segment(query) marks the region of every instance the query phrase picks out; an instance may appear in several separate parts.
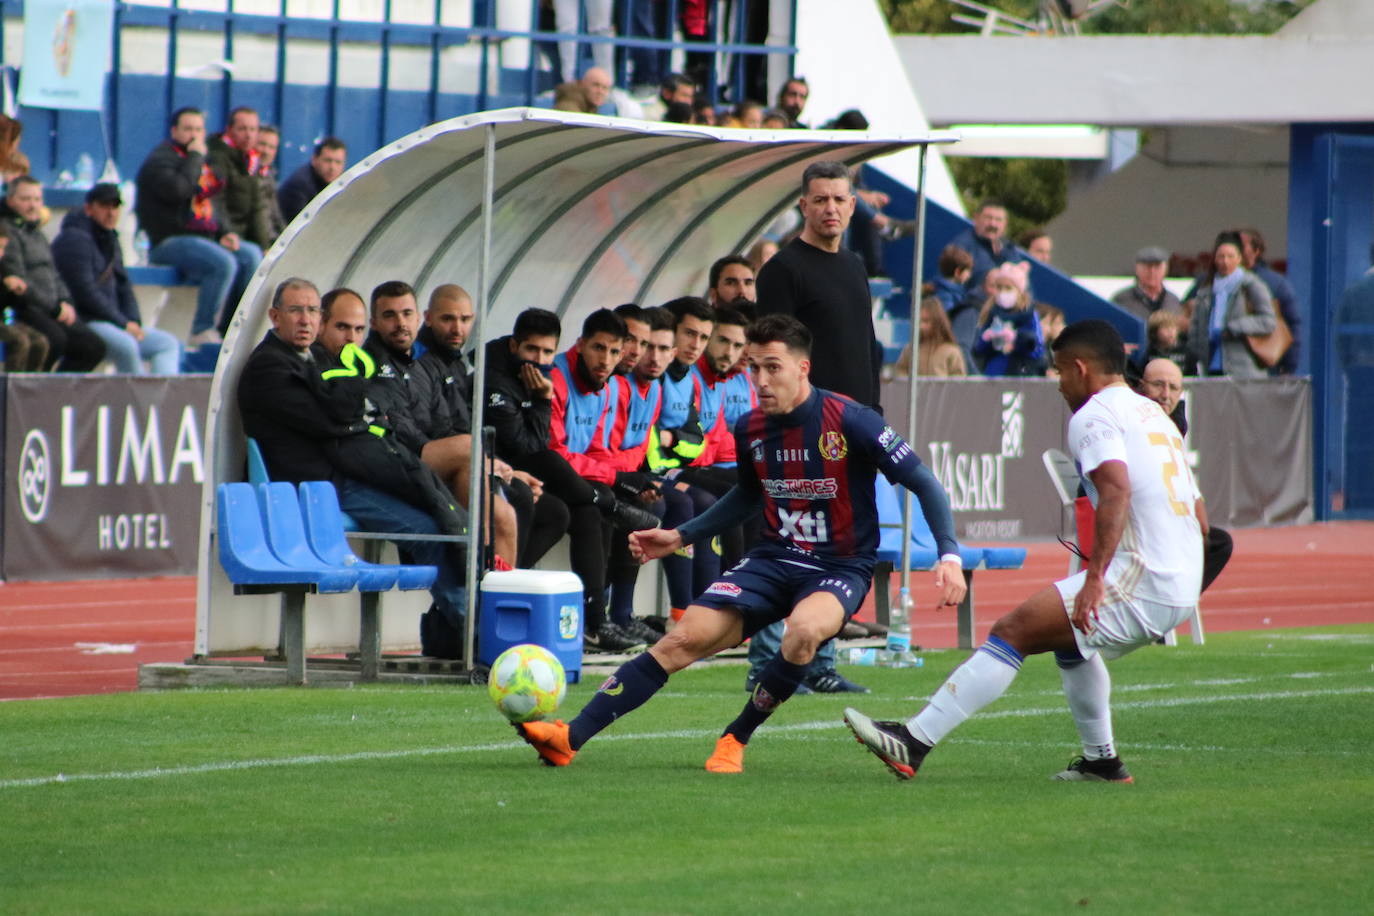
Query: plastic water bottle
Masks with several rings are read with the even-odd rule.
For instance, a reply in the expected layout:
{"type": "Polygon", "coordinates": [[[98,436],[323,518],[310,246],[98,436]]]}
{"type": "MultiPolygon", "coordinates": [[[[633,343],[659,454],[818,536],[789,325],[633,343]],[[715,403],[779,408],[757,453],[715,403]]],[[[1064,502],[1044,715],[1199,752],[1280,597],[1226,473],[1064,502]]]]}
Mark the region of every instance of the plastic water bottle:
{"type": "Polygon", "coordinates": [[[850,665],[906,668],[911,667],[923,667],[924,659],[909,651],[901,652],[893,652],[888,649],[849,647],[840,650],[837,654],[837,662],[850,665]]]}
{"type": "Polygon", "coordinates": [[[911,643],[910,622],[913,606],[908,586],[902,586],[898,599],[891,608],[886,647],[888,651],[898,653],[910,651],[911,643]]]}
{"type": "Polygon", "coordinates": [[[87,153],[82,153],[77,160],[75,176],[76,187],[83,188],[89,188],[95,183],[96,172],[93,158],[87,153]]]}
{"type": "Polygon", "coordinates": [[[900,590],[898,600],[891,609],[886,649],[879,656],[877,664],[889,667],[920,667],[924,661],[912,652],[911,630],[910,625],[913,609],[913,605],[909,588],[904,586],[900,590]]]}
{"type": "Polygon", "coordinates": [[[138,266],[147,266],[150,262],[150,255],[151,245],[150,240],[147,234],[144,230],[140,229],[136,234],[134,238],[134,245],[136,253],[136,258],[138,266]]]}
{"type": "Polygon", "coordinates": [[[866,666],[873,666],[877,664],[877,655],[879,650],[872,648],[849,647],[840,650],[837,654],[837,661],[846,664],[866,666]]]}

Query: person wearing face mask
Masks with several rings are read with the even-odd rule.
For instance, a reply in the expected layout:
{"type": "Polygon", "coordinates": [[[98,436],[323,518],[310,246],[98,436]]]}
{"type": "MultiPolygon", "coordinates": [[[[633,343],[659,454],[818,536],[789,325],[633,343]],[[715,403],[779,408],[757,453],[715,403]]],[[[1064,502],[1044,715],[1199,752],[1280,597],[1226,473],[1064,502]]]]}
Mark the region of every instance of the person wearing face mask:
{"type": "Polygon", "coordinates": [[[973,350],[974,359],[981,363],[983,373],[989,376],[1037,376],[1043,374],[1046,362],[1046,350],[1041,325],[1027,293],[1028,264],[1007,264],[990,271],[986,283],[990,294],[982,308],[973,350]]]}

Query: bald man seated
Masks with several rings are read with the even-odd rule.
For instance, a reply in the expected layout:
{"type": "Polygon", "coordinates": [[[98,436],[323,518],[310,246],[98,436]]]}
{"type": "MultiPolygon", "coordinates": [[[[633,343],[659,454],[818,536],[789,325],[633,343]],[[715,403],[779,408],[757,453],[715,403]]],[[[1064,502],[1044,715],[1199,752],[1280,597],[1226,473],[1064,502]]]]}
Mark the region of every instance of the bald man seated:
{"type": "MultiPolygon", "coordinates": [[[[1139,386],[1139,393],[1156,402],[1177,426],[1181,436],[1186,436],[1188,428],[1184,398],[1183,376],[1177,365],[1168,359],[1158,358],[1146,363],[1139,386]]],[[[1204,562],[1202,588],[1204,592],[1223,570],[1230,558],[1233,548],[1233,540],[1227,531],[1214,525],[1207,525],[1204,534],[1204,562]]]]}

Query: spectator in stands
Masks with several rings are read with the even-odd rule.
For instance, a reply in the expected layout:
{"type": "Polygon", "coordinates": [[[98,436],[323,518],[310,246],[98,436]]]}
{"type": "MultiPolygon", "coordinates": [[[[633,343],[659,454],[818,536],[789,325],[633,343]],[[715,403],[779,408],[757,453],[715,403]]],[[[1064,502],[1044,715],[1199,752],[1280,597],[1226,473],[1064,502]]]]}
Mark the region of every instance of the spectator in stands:
{"type": "Polygon", "coordinates": [[[5,222],[9,237],[0,265],[7,290],[16,296],[15,315],[18,321],[42,334],[48,345],[47,361],[43,368],[75,373],[91,371],[105,358],[106,348],[101,338],[81,321],[72,302],[72,297],[55,265],[51,246],[42,229],[44,206],[41,182],[30,176],[22,176],[9,182],[6,197],[0,207],[0,221],[5,222]]]}
{"type": "MultiPolygon", "coordinates": [[[[669,51],[637,47],[628,49],[627,57],[632,71],[629,78],[632,95],[638,98],[649,95],[662,81],[669,56],[669,51]]],[[[649,39],[661,39],[668,36],[667,19],[667,6],[659,0],[624,0],[623,5],[628,7],[628,36],[632,38],[649,39]]],[[[646,119],[653,120],[651,116],[645,115],[646,119]]]]}
{"type": "Polygon", "coordinates": [[[1167,250],[1156,246],[1139,249],[1136,255],[1134,268],[1136,283],[1115,293],[1111,301],[1142,320],[1147,320],[1151,314],[1161,310],[1178,315],[1183,315],[1183,306],[1176,296],[1164,286],[1170,254],[1167,250]]]}
{"type": "Polygon", "coordinates": [[[639,119],[643,117],[642,106],[621,89],[615,87],[610,72],[600,67],[591,67],[584,73],[579,82],[587,99],[593,107],[593,111],[598,114],[639,119]]]}
{"type": "Polygon", "coordinates": [[[778,242],[768,239],[761,239],[750,248],[746,257],[753,269],[756,277],[763,267],[779,250],[778,242]]]}
{"type": "Polygon", "coordinates": [[[793,77],[786,81],[779,92],[776,109],[786,115],[788,122],[787,127],[806,129],[807,125],[800,120],[809,96],[809,86],[804,77],[793,77]]]}
{"type": "MultiPolygon", "coordinates": [[[[584,32],[592,36],[610,37],[614,35],[612,27],[612,0],[572,0],[552,0],[556,31],[566,34],[584,32]],[[585,15],[585,30],[580,26],[585,15]]],[[[558,55],[558,81],[572,80],[580,66],[580,45],[574,41],[559,41],[557,45],[558,55]]],[[[597,67],[608,73],[614,69],[615,47],[609,43],[598,42],[590,44],[590,53],[597,67]]]]}
{"type": "Polygon", "coordinates": [[[788,117],[785,113],[775,109],[769,109],[763,112],[760,124],[760,128],[772,130],[786,129],[792,126],[788,117]]]}
{"type": "MultiPolygon", "coordinates": [[[[363,347],[376,363],[377,369],[366,394],[388,418],[389,425],[400,442],[417,455],[447,483],[459,504],[470,511],[471,435],[458,432],[454,418],[440,391],[426,386],[417,367],[416,339],[420,328],[419,310],[414,289],[404,281],[392,280],[377,285],[371,293],[371,331],[363,347]]],[[[517,557],[516,519],[511,505],[498,493],[491,510],[491,527],[496,554],[500,561],[513,565],[517,557]]],[[[510,467],[497,460],[494,472],[507,483],[512,477],[510,467]]]]}
{"type": "Polygon", "coordinates": [[[342,174],[346,166],[347,147],[345,143],[336,137],[329,136],[322,139],[315,145],[310,160],[295,171],[277,188],[277,199],[284,219],[289,223],[322,191],[342,174]]]}
{"type": "Polygon", "coordinates": [[[949,243],[963,249],[973,257],[973,268],[965,287],[966,295],[971,295],[975,302],[982,302],[983,279],[989,271],[1004,264],[1021,262],[1023,258],[1021,253],[1005,234],[1008,220],[1007,209],[1003,202],[993,197],[982,201],[975,212],[972,227],[956,235],[949,243]]]}
{"type": "Polygon", "coordinates": [[[19,148],[23,127],[22,121],[4,114],[0,114],[0,178],[6,183],[30,172],[30,163],[28,158],[19,148]]]}
{"type": "MultiPolygon", "coordinates": [[[[258,258],[274,239],[270,222],[271,215],[265,205],[260,177],[260,156],[257,145],[260,122],[258,113],[253,108],[239,107],[230,112],[225,130],[207,138],[207,161],[219,182],[225,228],[239,237],[244,245],[256,246],[258,258]]],[[[226,329],[231,316],[227,314],[221,317],[221,333],[226,329]]]]}
{"type": "Polygon", "coordinates": [[[688,77],[679,73],[673,73],[665,77],[660,86],[658,96],[643,105],[644,119],[654,121],[662,121],[671,103],[684,103],[690,108],[696,93],[696,84],[688,77]]]}
{"type": "Polygon", "coordinates": [[[281,211],[277,196],[278,177],[276,164],[280,143],[280,133],[276,127],[263,124],[259,130],[257,148],[259,155],[257,178],[263,207],[267,214],[267,222],[271,233],[269,243],[263,246],[264,250],[279,236],[286,225],[286,221],[281,211]]]}
{"type": "Polygon", "coordinates": [[[1054,341],[1066,326],[1066,319],[1062,309],[1044,302],[1036,302],[1034,307],[1040,320],[1046,347],[1051,348],[1054,341]]]}
{"type": "MultiPolygon", "coordinates": [[[[962,351],[955,340],[946,314],[941,302],[933,296],[927,296],[921,301],[919,331],[919,357],[917,361],[917,375],[922,376],[949,377],[962,377],[968,374],[962,351]]],[[[912,346],[909,341],[904,348],[894,368],[897,375],[909,376],[911,369],[912,346]]]]}
{"type": "Polygon", "coordinates": [[[229,229],[223,211],[222,182],[207,163],[204,114],[195,108],[181,108],[169,118],[170,138],[155,148],[141,166],[137,178],[136,211],[140,228],[147,234],[152,245],[150,262],[175,267],[182,275],[198,285],[197,305],[191,327],[190,345],[217,344],[223,339],[217,327],[222,311],[226,325],[261,258],[261,251],[229,229]]]}
{"type": "Polygon", "coordinates": [[[709,99],[703,96],[698,96],[693,103],[693,123],[705,126],[717,126],[717,116],[715,107],[709,99]]]}
{"type": "Polygon", "coordinates": [[[21,304],[26,285],[20,277],[4,272],[4,254],[9,242],[9,227],[0,220],[0,308],[5,309],[5,320],[0,323],[0,342],[3,346],[5,355],[4,366],[6,373],[43,371],[47,363],[49,348],[48,339],[36,329],[16,319],[17,310],[21,304]]]}
{"type": "MultiPolygon", "coordinates": [[[[257,440],[272,479],[296,484],[309,480],[329,480],[334,483],[342,510],[368,531],[437,535],[441,528],[429,512],[377,487],[375,482],[393,477],[395,465],[385,462],[367,476],[342,474],[331,461],[331,453],[361,454],[357,449],[337,449],[339,440],[350,435],[377,438],[367,431],[371,421],[362,418],[350,424],[334,418],[321,372],[334,364],[330,354],[317,342],[321,321],[321,299],[314,284],[299,278],[290,278],[277,285],[268,314],[273,326],[251,354],[239,379],[237,397],[244,433],[257,440]]],[[[431,541],[402,541],[395,544],[403,562],[437,566],[438,575],[431,590],[437,609],[459,630],[467,608],[464,567],[444,543],[431,541]]],[[[353,345],[348,363],[353,367],[347,380],[356,383],[365,363],[353,345]]]]}
{"type": "MultiPolygon", "coordinates": [[[[1183,376],[1176,363],[1167,359],[1153,359],[1145,365],[1138,389],[1140,394],[1156,402],[1178,428],[1181,436],[1186,436],[1188,429],[1185,405],[1183,401],[1183,376]]],[[[1204,514],[1200,518],[1203,531],[1204,556],[1201,590],[1205,591],[1225,567],[1233,551],[1233,540],[1227,531],[1209,523],[1204,514]]],[[[1204,508],[1205,504],[1199,499],[1198,508],[1204,508]]]]}
{"type": "Polygon", "coordinates": [[[1266,249],[1264,238],[1257,228],[1245,228],[1238,230],[1242,243],[1242,265],[1266,285],[1292,337],[1292,341],[1288,349],[1271,371],[1277,375],[1290,375],[1296,372],[1299,352],[1299,328],[1301,317],[1294,289],[1286,278],[1271,267],[1264,257],[1266,249]]]}
{"type": "Polygon", "coordinates": [[[144,375],[144,359],[150,363],[153,375],[174,375],[180,371],[182,346],[175,336],[160,329],[143,327],[135,293],[125,270],[116,227],[121,216],[122,200],[118,184],[100,183],[87,192],[83,209],[68,211],[52,247],[52,257],[70,293],[77,313],[89,329],[102,339],[118,373],[144,375]]]}
{"type": "Polygon", "coordinates": [[[719,259],[712,264],[708,274],[709,289],[707,299],[713,307],[734,303],[740,299],[750,302],[758,301],[755,283],[755,270],[748,258],[735,255],[730,255],[719,259]]]}
{"type": "Polygon", "coordinates": [[[758,129],[762,126],[764,109],[761,103],[747,98],[736,105],[722,126],[750,129],[758,129]]]}
{"type": "Polygon", "coordinates": [[[1188,351],[1183,337],[1187,327],[1187,319],[1181,314],[1161,309],[1151,314],[1147,322],[1147,346],[1143,360],[1143,364],[1158,359],[1167,360],[1175,364],[1181,372],[1188,366],[1188,351]]]}
{"type": "Polygon", "coordinates": [[[979,327],[973,351],[975,360],[980,361],[982,372],[989,376],[1042,376],[1047,368],[1047,352],[1041,326],[1028,294],[1026,276],[1030,265],[1023,263],[1005,264],[990,272],[987,278],[993,294],[984,303],[979,316],[979,327]]]}
{"type": "Polygon", "coordinates": [[[950,319],[951,325],[957,340],[966,335],[968,343],[966,349],[971,349],[976,323],[976,307],[964,319],[965,311],[961,310],[966,294],[966,287],[973,270],[973,256],[964,249],[952,244],[942,248],[937,264],[938,276],[930,285],[928,293],[938,299],[950,319]]]}
{"type": "Polygon", "coordinates": [[[1043,264],[1048,265],[1052,264],[1053,240],[1043,228],[1034,228],[1022,233],[1018,240],[1018,245],[1031,257],[1043,264]]]}
{"type": "Polygon", "coordinates": [[[587,114],[596,113],[596,106],[590,100],[586,91],[579,82],[565,82],[555,87],[552,108],[556,111],[579,113],[587,114]]]}
{"type": "Polygon", "coordinates": [[[1213,247],[1211,271],[1198,288],[1194,297],[1188,340],[1191,362],[1199,375],[1225,375],[1243,379],[1267,377],[1267,368],[1256,359],[1249,347],[1247,336],[1272,334],[1277,326],[1273,301],[1265,284],[1242,266],[1242,240],[1236,232],[1223,232],[1218,235],[1213,247]]]}
{"type": "Polygon", "coordinates": [[[696,124],[694,108],[691,103],[681,102],[671,102],[666,106],[662,119],[664,123],[696,124]]]}

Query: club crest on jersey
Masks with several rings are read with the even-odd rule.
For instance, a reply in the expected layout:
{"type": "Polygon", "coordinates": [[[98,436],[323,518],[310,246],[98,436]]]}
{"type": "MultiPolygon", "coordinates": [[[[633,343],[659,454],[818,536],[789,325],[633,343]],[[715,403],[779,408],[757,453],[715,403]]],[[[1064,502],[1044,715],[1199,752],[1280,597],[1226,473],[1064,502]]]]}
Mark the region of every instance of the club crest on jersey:
{"type": "Polygon", "coordinates": [[[750,449],[752,453],[753,461],[762,463],[764,460],[763,440],[755,439],[750,442],[750,449]]]}
{"type": "Polygon", "coordinates": [[[818,442],[819,452],[825,460],[834,461],[842,460],[847,454],[847,440],[843,434],[835,430],[828,430],[822,433],[818,442]]]}
{"type": "Polygon", "coordinates": [[[706,589],[705,593],[730,597],[739,597],[742,593],[742,588],[735,584],[727,582],[715,582],[706,589]]]}

